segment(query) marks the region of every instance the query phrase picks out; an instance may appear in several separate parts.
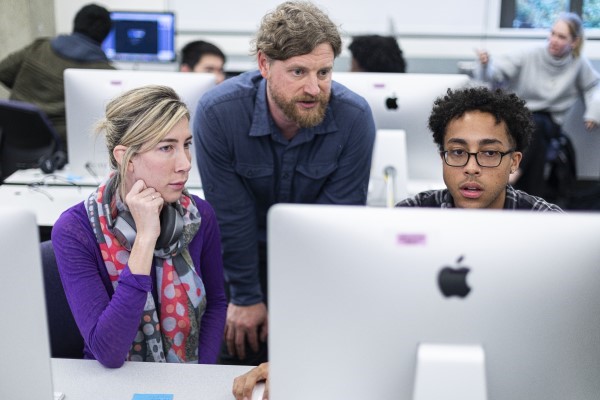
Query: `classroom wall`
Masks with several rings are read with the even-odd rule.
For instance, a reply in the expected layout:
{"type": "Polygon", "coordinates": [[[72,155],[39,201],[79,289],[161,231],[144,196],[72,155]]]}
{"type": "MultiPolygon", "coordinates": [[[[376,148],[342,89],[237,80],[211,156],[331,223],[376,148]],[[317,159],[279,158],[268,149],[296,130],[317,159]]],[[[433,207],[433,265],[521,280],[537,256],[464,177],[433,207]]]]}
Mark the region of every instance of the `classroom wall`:
{"type": "MultiPolygon", "coordinates": [[[[344,50],[335,68],[341,70],[349,66],[347,46],[352,35],[365,33],[393,34],[398,36],[400,44],[408,60],[408,72],[457,72],[457,61],[473,60],[475,48],[485,48],[494,54],[501,54],[543,42],[547,34],[547,30],[518,30],[498,28],[501,0],[456,0],[449,2],[431,0],[391,2],[387,0],[316,0],[315,2],[329,13],[330,17],[341,26],[345,42],[344,50]]],[[[246,0],[228,0],[224,2],[189,0],[103,0],[99,2],[110,9],[131,10],[175,11],[177,20],[177,49],[189,41],[200,38],[214,42],[229,55],[228,70],[244,70],[254,67],[254,60],[248,54],[250,40],[263,15],[277,5],[281,0],[263,0],[259,2],[250,2],[246,0]]],[[[70,32],[72,15],[88,0],[54,0],[57,32],[70,32]]],[[[585,55],[594,60],[600,60],[600,41],[590,35],[584,50],[585,55]]]]}
{"type": "MultiPolygon", "coordinates": [[[[495,54],[503,54],[544,43],[548,30],[518,30],[498,28],[501,0],[455,0],[451,2],[432,0],[390,2],[386,0],[315,0],[342,29],[344,44],[343,52],[336,61],[335,70],[348,71],[350,63],[348,46],[352,35],[364,33],[392,34],[397,36],[408,63],[407,72],[440,73],[459,73],[459,63],[474,61],[475,49],[484,48],[495,54]]],[[[228,56],[227,71],[244,71],[255,67],[255,60],[249,53],[249,43],[262,15],[276,6],[281,0],[263,0],[257,3],[244,0],[228,0],[224,2],[193,0],[102,0],[96,2],[112,10],[175,11],[177,26],[176,46],[178,50],[190,40],[203,39],[216,43],[228,56]]],[[[56,33],[67,33],[71,31],[73,15],[91,0],[54,0],[52,10],[52,2],[41,0],[18,1],[0,0],[0,33],[9,40],[0,42],[0,57],[7,53],[6,46],[16,49],[29,42],[33,37],[56,33]],[[54,24],[48,22],[48,18],[54,18],[54,24]]],[[[600,129],[591,133],[582,130],[580,108],[575,110],[573,122],[567,125],[576,129],[572,134],[578,154],[578,175],[583,179],[600,179],[600,159],[597,155],[600,148],[600,129]]],[[[588,32],[583,52],[600,72],[600,31],[588,32]]],[[[117,68],[159,69],[176,70],[177,63],[163,65],[117,64],[117,68]]]]}

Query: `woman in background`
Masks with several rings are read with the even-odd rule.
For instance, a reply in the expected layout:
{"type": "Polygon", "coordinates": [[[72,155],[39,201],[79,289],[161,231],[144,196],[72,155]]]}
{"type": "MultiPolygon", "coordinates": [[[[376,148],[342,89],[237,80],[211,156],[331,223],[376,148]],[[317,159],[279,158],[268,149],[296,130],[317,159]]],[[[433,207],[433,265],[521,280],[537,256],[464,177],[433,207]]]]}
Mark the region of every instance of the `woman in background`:
{"type": "Polygon", "coordinates": [[[189,116],[186,106],[172,89],[164,86],[147,86],[125,92],[107,105],[106,114],[98,129],[105,133],[112,173],[87,200],[65,211],[53,227],[52,240],[64,289],[76,322],[85,341],[84,357],[97,360],[107,367],[120,367],[126,360],[137,361],[201,363],[216,363],[223,333],[227,305],[224,288],[219,230],[212,207],[205,201],[188,193],[185,186],[191,166],[189,116]]]}
{"type": "Polygon", "coordinates": [[[530,194],[543,197],[547,196],[544,172],[548,140],[559,136],[565,117],[579,97],[583,97],[587,108],[584,117],[586,129],[592,130],[600,121],[600,78],[587,59],[580,54],[584,42],[582,21],[576,13],[561,13],[552,28],[546,45],[493,60],[486,51],[478,51],[479,67],[475,73],[475,78],[490,83],[494,86],[502,86],[515,92],[518,96],[526,101],[528,108],[532,111],[536,128],[529,151],[524,155],[514,186],[530,194]]]}

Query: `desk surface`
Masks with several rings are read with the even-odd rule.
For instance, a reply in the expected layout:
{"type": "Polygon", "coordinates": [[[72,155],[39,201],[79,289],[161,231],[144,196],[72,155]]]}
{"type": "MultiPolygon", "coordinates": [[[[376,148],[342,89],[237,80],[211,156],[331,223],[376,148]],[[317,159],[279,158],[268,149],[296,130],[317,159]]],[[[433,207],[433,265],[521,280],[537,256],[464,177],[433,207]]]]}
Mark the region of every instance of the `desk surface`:
{"type": "MultiPolygon", "coordinates": [[[[12,206],[23,207],[32,211],[35,213],[38,225],[44,227],[52,227],[62,212],[74,205],[88,198],[91,193],[95,190],[96,187],[75,185],[71,184],[65,185],[54,185],[49,183],[47,184],[31,184],[27,185],[21,184],[6,184],[0,185],[0,205],[5,206],[12,206]]],[[[191,189],[190,187],[189,192],[203,198],[203,193],[201,189],[191,189]]]]}
{"type": "MultiPolygon", "coordinates": [[[[68,165],[62,170],[56,171],[50,174],[46,174],[39,169],[28,169],[18,170],[5,179],[4,184],[28,185],[29,184],[42,184],[50,186],[74,186],[72,185],[82,186],[97,187],[100,182],[104,179],[104,176],[99,176],[88,173],[82,175],[73,173],[68,165]]],[[[187,189],[200,190],[202,186],[198,176],[190,176],[186,185],[187,189]]],[[[198,175],[197,173],[192,175],[198,175]]]]}
{"type": "Polygon", "coordinates": [[[74,185],[96,187],[102,179],[88,174],[84,176],[72,174],[66,167],[64,170],[57,171],[51,174],[46,174],[39,169],[26,169],[18,170],[5,179],[4,184],[8,184],[25,185],[35,183],[41,183],[54,186],[70,186],[74,185]]]}
{"type": "Polygon", "coordinates": [[[63,211],[87,198],[94,188],[88,187],[58,186],[16,185],[10,185],[4,184],[0,186],[0,204],[3,206],[12,206],[23,207],[34,212],[39,226],[52,227],[63,211]]]}
{"type": "MultiPolygon", "coordinates": [[[[39,226],[52,227],[62,212],[68,208],[87,198],[97,185],[94,181],[90,181],[89,177],[84,180],[75,180],[66,173],[58,174],[43,174],[40,170],[31,169],[27,170],[20,170],[11,175],[0,188],[0,205],[24,207],[33,211],[36,215],[39,226]]],[[[443,182],[423,180],[408,180],[408,195],[411,196],[423,190],[436,189],[445,187],[443,182]]],[[[201,187],[187,187],[191,193],[204,199],[204,194],[201,187]]]]}
{"type": "Polygon", "coordinates": [[[156,363],[126,362],[123,367],[116,369],[109,369],[104,367],[98,362],[94,360],[52,359],[51,363],[52,369],[54,390],[65,394],[64,400],[131,400],[136,393],[157,394],[173,394],[173,400],[234,400],[231,391],[234,378],[246,372],[252,368],[247,366],[238,366],[156,363]]]}

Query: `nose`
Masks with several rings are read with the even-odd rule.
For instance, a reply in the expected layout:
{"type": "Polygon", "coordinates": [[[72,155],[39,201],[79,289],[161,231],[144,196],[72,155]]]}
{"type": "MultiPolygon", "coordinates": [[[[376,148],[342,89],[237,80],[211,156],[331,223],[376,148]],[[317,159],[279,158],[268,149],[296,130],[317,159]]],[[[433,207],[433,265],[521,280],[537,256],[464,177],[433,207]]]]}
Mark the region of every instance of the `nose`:
{"type": "Polygon", "coordinates": [[[190,171],[192,166],[191,163],[191,154],[189,148],[186,148],[186,149],[178,154],[176,162],[176,171],[179,172],[186,172],[186,173],[190,171]]]}
{"type": "Polygon", "coordinates": [[[470,175],[477,175],[481,172],[481,168],[477,163],[475,155],[471,154],[469,157],[467,164],[463,167],[464,169],[465,174],[470,175]]]}
{"type": "Polygon", "coordinates": [[[308,75],[306,79],[307,79],[305,83],[304,88],[305,93],[306,93],[312,96],[316,96],[318,95],[320,91],[319,82],[318,78],[316,76],[308,75]]]}

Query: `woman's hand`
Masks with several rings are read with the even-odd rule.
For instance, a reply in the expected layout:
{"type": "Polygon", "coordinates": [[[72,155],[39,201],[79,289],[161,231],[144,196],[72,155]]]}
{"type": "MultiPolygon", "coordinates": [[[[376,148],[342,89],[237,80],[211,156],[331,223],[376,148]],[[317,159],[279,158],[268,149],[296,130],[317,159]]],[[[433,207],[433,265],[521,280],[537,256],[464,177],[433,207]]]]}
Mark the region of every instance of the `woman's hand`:
{"type": "Polygon", "coordinates": [[[138,180],[133,185],[131,189],[124,199],[134,220],[136,227],[136,237],[132,247],[128,264],[130,269],[133,274],[140,274],[149,275],[150,273],[154,249],[156,241],[160,234],[160,212],[163,206],[164,202],[161,195],[153,188],[146,187],[144,180],[138,180]]]}
{"type": "Polygon", "coordinates": [[[160,194],[153,188],[147,188],[143,180],[139,180],[135,182],[130,191],[126,196],[125,201],[134,220],[136,225],[137,236],[144,236],[156,239],[160,233],[160,221],[159,216],[164,202],[160,194]]]}

